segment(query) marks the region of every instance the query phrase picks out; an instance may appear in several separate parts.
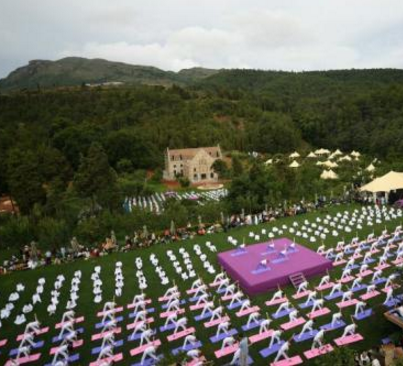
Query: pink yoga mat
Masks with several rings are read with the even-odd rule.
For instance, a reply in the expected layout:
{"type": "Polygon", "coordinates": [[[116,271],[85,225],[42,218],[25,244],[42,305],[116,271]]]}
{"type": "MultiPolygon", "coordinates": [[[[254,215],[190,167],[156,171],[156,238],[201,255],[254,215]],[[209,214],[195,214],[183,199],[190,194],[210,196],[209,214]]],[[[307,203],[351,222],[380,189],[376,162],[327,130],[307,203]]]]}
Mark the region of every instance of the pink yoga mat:
{"type": "Polygon", "coordinates": [[[174,314],[183,314],[185,311],[185,309],[180,309],[177,311],[164,312],[160,314],[160,318],[166,318],[171,315],[174,314]]]}
{"type": "MultiPolygon", "coordinates": [[[[49,327],[45,327],[45,328],[40,329],[40,331],[35,333],[35,335],[39,335],[47,333],[49,331],[49,327]]],[[[22,334],[21,334],[17,337],[17,341],[21,341],[22,340],[24,335],[22,334]]]]}
{"type": "MultiPolygon", "coordinates": [[[[158,300],[160,302],[164,302],[169,300],[171,298],[168,296],[164,296],[166,297],[159,297],[158,300]]],[[[179,296],[180,298],[180,293],[178,294],[179,296]]]]}
{"type": "Polygon", "coordinates": [[[294,294],[292,297],[295,299],[299,299],[304,297],[308,295],[311,291],[309,290],[307,290],[298,294],[294,294]]]}
{"type": "MultiPolygon", "coordinates": [[[[203,303],[202,303],[198,305],[196,304],[197,305],[192,305],[190,306],[190,310],[193,311],[198,310],[204,308],[205,304],[203,303]]],[[[215,304],[211,302],[212,306],[213,305],[215,304]]]]}
{"type": "Polygon", "coordinates": [[[296,319],[296,320],[282,324],[280,326],[283,330],[287,330],[292,329],[305,323],[306,322],[304,318],[302,317],[300,317],[296,319]]]}
{"type": "MultiPolygon", "coordinates": [[[[135,308],[136,304],[137,303],[132,303],[127,305],[127,309],[130,309],[135,308]]],[[[152,300],[150,299],[146,299],[144,300],[146,304],[151,304],[152,300]]]]}
{"type": "Polygon", "coordinates": [[[221,297],[221,300],[224,301],[233,300],[231,299],[235,296],[232,294],[231,294],[221,297]]]}
{"type": "MultiPolygon", "coordinates": [[[[83,345],[84,341],[83,340],[79,340],[74,342],[73,343],[73,348],[77,348],[83,345]]],[[[50,356],[51,355],[55,354],[60,347],[58,346],[56,347],[51,348],[50,352],[50,356]]]]}
{"type": "Polygon", "coordinates": [[[204,323],[204,326],[207,328],[209,328],[230,320],[231,319],[227,316],[225,316],[218,319],[212,320],[214,321],[204,323]]]}
{"type": "Polygon", "coordinates": [[[339,260],[341,261],[333,262],[333,266],[335,266],[333,267],[341,265],[346,263],[346,260],[339,260]]]}
{"type": "Polygon", "coordinates": [[[200,361],[203,365],[205,363],[206,359],[203,355],[202,357],[195,359],[187,363],[186,362],[186,366],[194,366],[200,364],[200,361]]]}
{"type": "Polygon", "coordinates": [[[315,348],[315,349],[304,352],[304,354],[307,359],[311,359],[328,353],[333,351],[334,350],[332,346],[329,344],[327,344],[320,348],[315,348]]]}
{"type": "Polygon", "coordinates": [[[340,309],[352,306],[358,303],[358,300],[357,299],[354,299],[350,300],[342,302],[337,303],[337,305],[340,309]]]}
{"type": "Polygon", "coordinates": [[[256,343],[263,340],[268,338],[273,334],[273,330],[271,329],[270,329],[266,332],[265,332],[251,336],[249,338],[250,343],[256,343]]]}
{"type": "Polygon", "coordinates": [[[396,284],[395,284],[392,286],[390,286],[386,288],[384,288],[381,290],[382,292],[387,293],[390,288],[391,287],[394,289],[396,289],[400,288],[400,286],[396,284]]]}
{"type": "Polygon", "coordinates": [[[294,356],[294,357],[287,359],[282,360],[277,362],[274,362],[269,365],[273,366],[291,366],[296,365],[304,363],[303,362],[300,356],[294,356]]]}
{"type": "Polygon", "coordinates": [[[321,291],[323,291],[330,288],[334,285],[334,282],[330,282],[321,286],[316,287],[316,290],[321,291]]]}
{"type": "Polygon", "coordinates": [[[348,276],[343,279],[340,279],[340,282],[344,284],[350,282],[354,280],[354,277],[352,276],[348,276]]]}
{"type": "Polygon", "coordinates": [[[186,290],[186,292],[189,296],[190,295],[194,293],[199,289],[196,288],[194,289],[190,289],[186,290]]]}
{"type": "Polygon", "coordinates": [[[365,294],[361,295],[360,298],[360,299],[365,301],[380,295],[380,292],[376,291],[372,291],[372,292],[365,294]]]}
{"type": "Polygon", "coordinates": [[[116,313],[123,311],[123,306],[122,306],[115,308],[116,309],[106,311],[104,312],[102,311],[97,313],[98,318],[99,317],[103,317],[105,314],[116,313]]]}
{"type": "MultiPolygon", "coordinates": [[[[137,325],[141,323],[141,321],[138,322],[132,323],[131,323],[127,325],[127,330],[129,330],[134,329],[137,325]]],[[[154,318],[152,317],[146,319],[146,323],[149,324],[154,322],[154,318]]]]}
{"type": "Polygon", "coordinates": [[[170,343],[171,342],[178,339],[185,337],[190,334],[195,333],[195,331],[196,331],[194,327],[191,327],[184,330],[175,334],[172,334],[167,337],[167,339],[170,343]]]}
{"type": "Polygon", "coordinates": [[[239,346],[237,342],[236,344],[235,344],[231,346],[226,347],[223,349],[222,349],[215,351],[215,354],[216,358],[220,358],[231,354],[235,353],[239,346]]]}
{"type": "MultiPolygon", "coordinates": [[[[75,324],[80,323],[84,321],[84,316],[81,316],[81,317],[74,319],[73,323],[75,324]]],[[[58,323],[55,325],[55,329],[59,329],[65,324],[69,322],[67,321],[62,323],[58,323]]]]}
{"type": "Polygon", "coordinates": [[[267,301],[264,303],[268,306],[272,306],[277,305],[283,303],[287,301],[287,298],[285,297],[281,297],[283,298],[279,298],[272,301],[273,300],[267,301]]]}
{"type": "Polygon", "coordinates": [[[106,361],[109,362],[118,362],[122,360],[123,360],[123,355],[124,354],[120,353],[116,355],[115,355],[112,357],[107,358],[103,360],[97,361],[95,361],[91,363],[90,362],[90,366],[98,366],[102,364],[102,363],[106,361]]]}
{"type": "Polygon", "coordinates": [[[390,265],[386,263],[385,264],[376,266],[375,269],[378,270],[383,270],[390,267],[390,265]]]}
{"type": "Polygon", "coordinates": [[[320,309],[310,313],[308,315],[309,318],[312,319],[329,314],[332,311],[326,307],[321,309],[320,309]]]}
{"type": "Polygon", "coordinates": [[[142,346],[140,346],[131,350],[130,349],[130,354],[132,357],[137,355],[143,353],[147,347],[152,346],[152,345],[157,346],[161,345],[161,341],[159,340],[154,340],[154,341],[147,344],[145,344],[142,346]]]}
{"type": "Polygon", "coordinates": [[[345,337],[341,337],[334,340],[335,342],[338,346],[342,346],[360,341],[364,339],[363,336],[357,333],[356,334],[349,336],[345,337]]]}
{"type": "Polygon", "coordinates": [[[211,287],[218,287],[222,282],[223,281],[219,281],[217,282],[213,282],[208,285],[211,287]]]}
{"type": "Polygon", "coordinates": [[[251,314],[251,313],[256,312],[260,310],[260,307],[258,306],[254,306],[247,309],[246,309],[243,311],[238,311],[236,314],[237,317],[242,317],[251,314]]]}
{"type": "Polygon", "coordinates": [[[366,277],[372,274],[374,272],[371,270],[367,270],[365,271],[360,274],[362,278],[363,277],[366,277]]]}
{"type": "Polygon", "coordinates": [[[0,347],[1,347],[7,344],[8,340],[6,339],[4,339],[0,341],[0,347]]]}
{"type": "MultiPolygon", "coordinates": [[[[19,358],[19,363],[20,365],[23,364],[38,361],[41,356],[41,354],[39,353],[35,354],[33,354],[28,357],[23,357],[19,358]]],[[[12,366],[12,361],[10,360],[9,359],[5,365],[8,366],[12,366]]]]}
{"type": "Polygon", "coordinates": [[[116,334],[122,333],[121,332],[122,330],[119,326],[117,329],[116,327],[113,331],[109,331],[96,334],[92,335],[91,340],[93,341],[98,340],[103,338],[108,334],[112,332],[116,334]]]}

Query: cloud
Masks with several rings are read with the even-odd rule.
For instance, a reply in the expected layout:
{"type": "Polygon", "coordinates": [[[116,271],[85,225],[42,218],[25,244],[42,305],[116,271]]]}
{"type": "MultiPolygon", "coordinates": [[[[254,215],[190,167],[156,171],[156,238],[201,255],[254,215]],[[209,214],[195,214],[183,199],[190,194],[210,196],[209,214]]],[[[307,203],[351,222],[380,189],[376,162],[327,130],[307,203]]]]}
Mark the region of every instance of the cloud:
{"type": "Polygon", "coordinates": [[[248,67],[265,69],[304,70],[371,67],[403,67],[402,47],[403,31],[403,2],[398,0],[340,0],[336,2],[329,0],[286,0],[256,0],[247,2],[243,0],[205,0],[197,3],[186,0],[172,0],[168,2],[157,0],[117,0],[113,2],[105,0],[60,0],[56,2],[49,0],[39,0],[32,2],[21,0],[2,0],[0,7],[0,77],[15,68],[35,58],[46,58],[55,59],[69,55],[88,57],[96,57],[136,64],[152,65],[167,70],[176,70],[197,66],[220,68],[248,67]]]}

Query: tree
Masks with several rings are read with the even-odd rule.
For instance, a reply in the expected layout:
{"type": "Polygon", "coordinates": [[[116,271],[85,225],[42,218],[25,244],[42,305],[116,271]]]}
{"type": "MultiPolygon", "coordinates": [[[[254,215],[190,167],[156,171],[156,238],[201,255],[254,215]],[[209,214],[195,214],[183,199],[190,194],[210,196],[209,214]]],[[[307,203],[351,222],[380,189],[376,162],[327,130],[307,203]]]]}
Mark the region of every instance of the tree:
{"type": "Polygon", "coordinates": [[[220,178],[227,178],[228,176],[228,167],[225,161],[221,159],[217,159],[213,164],[212,167],[214,171],[218,174],[220,178]]]}
{"type": "Polygon", "coordinates": [[[354,351],[346,347],[335,347],[334,351],[321,357],[316,360],[315,365],[318,366],[325,366],[329,365],[338,366],[355,366],[356,364],[354,357],[354,351]]]}
{"type": "Polygon", "coordinates": [[[94,142],[89,149],[87,156],[81,158],[80,164],[77,172],[74,178],[74,186],[79,196],[83,198],[89,198],[93,208],[97,202],[102,206],[113,207],[119,204],[119,198],[117,186],[117,177],[116,173],[109,164],[107,155],[100,144],[94,142]]]}
{"type": "Polygon", "coordinates": [[[43,178],[40,174],[38,156],[29,150],[25,152],[17,148],[16,148],[10,152],[7,161],[7,181],[12,198],[16,201],[21,212],[28,215],[36,203],[44,204],[45,198],[45,191],[43,187],[43,178]]]}
{"type": "Polygon", "coordinates": [[[232,159],[232,172],[234,177],[238,177],[242,175],[243,171],[243,167],[241,162],[238,156],[233,156],[232,159]]]}

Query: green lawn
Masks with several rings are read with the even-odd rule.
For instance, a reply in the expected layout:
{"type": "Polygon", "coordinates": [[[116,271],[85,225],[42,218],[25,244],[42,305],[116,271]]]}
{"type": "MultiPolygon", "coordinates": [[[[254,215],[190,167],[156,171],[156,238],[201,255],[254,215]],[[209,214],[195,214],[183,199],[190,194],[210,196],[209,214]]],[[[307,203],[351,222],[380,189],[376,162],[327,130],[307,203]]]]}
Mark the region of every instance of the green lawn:
{"type": "MultiPolygon", "coordinates": [[[[156,311],[153,315],[156,320],[153,327],[162,325],[163,321],[159,320],[157,315],[161,310],[157,298],[165,292],[149,260],[149,254],[155,253],[171,278],[175,279],[184,297],[185,290],[190,287],[192,280],[184,282],[178,277],[165,253],[167,249],[172,249],[182,264],[182,257],[178,254],[179,247],[185,247],[191,256],[196,271],[207,282],[211,282],[214,276],[205,272],[201,260],[194,255],[193,244],[198,243],[214,265],[218,268],[215,254],[211,253],[203,244],[210,240],[220,252],[232,248],[226,241],[227,234],[221,233],[163,246],[157,246],[128,253],[117,253],[96,260],[80,261],[63,265],[16,273],[0,277],[0,309],[4,306],[10,294],[18,282],[25,284],[26,288],[18,302],[9,319],[3,322],[3,326],[0,330],[0,339],[9,338],[9,343],[1,350],[0,363],[5,363],[9,349],[17,347],[16,335],[23,332],[24,326],[17,326],[13,324],[18,309],[28,302],[34,292],[39,278],[46,277],[46,283],[42,304],[35,305],[35,312],[44,325],[51,326],[51,332],[37,338],[45,340],[45,346],[41,349],[42,357],[37,364],[42,365],[51,360],[49,353],[52,337],[58,334],[57,330],[52,329],[52,325],[60,321],[68,297],[71,279],[75,270],[80,269],[83,273],[76,315],[85,315],[86,321],[82,323],[85,329],[84,338],[85,342],[83,347],[77,349],[81,356],[80,365],[85,365],[97,358],[91,354],[91,348],[98,346],[101,342],[90,342],[91,335],[99,332],[95,328],[95,323],[100,321],[95,314],[103,307],[93,303],[91,274],[95,265],[102,265],[101,277],[103,284],[103,302],[112,299],[114,294],[114,270],[116,261],[122,261],[125,284],[122,297],[116,299],[120,306],[131,302],[133,296],[138,292],[134,261],[138,255],[143,259],[144,270],[149,286],[145,292],[152,300],[156,311]],[[50,318],[46,310],[50,300],[50,292],[53,288],[54,282],[58,274],[65,274],[66,280],[61,290],[60,301],[56,315],[50,318]]],[[[369,301],[375,313],[373,316],[359,323],[359,332],[365,336],[365,340],[353,346],[357,350],[367,349],[380,343],[380,339],[399,330],[398,328],[384,319],[383,313],[386,309],[381,304],[384,296],[369,301]]],[[[228,234],[242,241],[244,237],[248,245],[253,241],[247,237],[250,230],[260,234],[261,229],[285,224],[289,225],[295,220],[300,222],[306,219],[311,221],[318,216],[324,217],[327,212],[305,214],[295,218],[284,218],[273,223],[233,230],[228,234]]],[[[196,327],[196,335],[203,343],[203,351],[208,360],[215,360],[213,352],[219,348],[221,344],[210,344],[209,337],[215,334],[215,329],[205,329],[202,324],[194,321],[194,314],[186,305],[186,313],[191,325],[196,327]]],[[[258,352],[268,345],[266,340],[251,347],[251,355],[257,365],[268,365],[273,358],[263,359],[258,352]]],[[[118,350],[124,352],[124,360],[121,364],[131,364],[139,361],[140,357],[130,358],[129,350],[137,346],[136,342],[127,342],[118,350]]],[[[271,314],[277,308],[268,308],[263,304],[272,294],[265,294],[253,298],[251,302],[260,306],[263,314],[267,311],[271,314]]],[[[310,341],[292,345],[290,355],[300,354],[311,347],[310,341]]],[[[364,238],[373,230],[377,235],[384,229],[385,224],[365,228],[359,232],[360,238],[364,238]]],[[[158,335],[162,342],[161,350],[167,352],[170,346],[180,347],[183,339],[168,345],[165,333],[158,335]]],[[[125,325],[132,321],[128,318],[129,310],[124,310],[123,332],[116,339],[126,339],[130,332],[125,330],[125,325]]],[[[236,310],[229,311],[232,323],[239,330],[242,325],[246,323],[246,319],[239,320],[235,315],[236,310]]],[[[341,206],[329,208],[328,213],[333,214],[339,211],[352,210],[358,206],[341,206]]],[[[297,242],[314,249],[321,243],[311,243],[298,237],[297,242]]],[[[329,248],[342,238],[327,237],[325,243],[329,248]]],[[[330,332],[327,337],[329,341],[341,335],[342,330],[330,332]]],[[[392,231],[401,221],[389,221],[385,226],[392,231]]],[[[317,326],[330,322],[330,315],[317,320],[317,326]]],[[[214,363],[220,365],[230,361],[233,356],[229,356],[214,363]]],[[[332,277],[340,275],[341,268],[337,268],[331,271],[332,277]]],[[[275,328],[286,321],[284,317],[282,320],[272,322],[275,328]]],[[[353,233],[344,235],[346,241],[350,240],[357,233],[353,233]]],[[[310,279],[311,286],[317,284],[321,278],[310,279]]],[[[326,306],[335,311],[337,307],[326,301],[326,306]]],[[[354,309],[352,308],[345,312],[347,319],[354,309]]],[[[292,294],[295,289],[288,287],[285,292],[292,294]]],[[[292,331],[287,331],[284,338],[292,336],[292,331]]],[[[309,310],[302,310],[303,315],[309,310]]],[[[384,272],[390,274],[391,270],[384,272]]]]}

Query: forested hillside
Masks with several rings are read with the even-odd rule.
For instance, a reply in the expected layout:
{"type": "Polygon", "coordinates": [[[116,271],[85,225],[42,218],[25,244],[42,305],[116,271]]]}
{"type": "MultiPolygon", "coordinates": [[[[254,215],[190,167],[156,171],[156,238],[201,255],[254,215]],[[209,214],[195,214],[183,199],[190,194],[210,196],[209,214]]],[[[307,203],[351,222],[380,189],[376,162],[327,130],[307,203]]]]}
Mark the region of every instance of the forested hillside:
{"type": "MultiPolygon", "coordinates": [[[[219,143],[224,151],[257,151],[271,156],[296,150],[302,153],[321,147],[349,152],[355,150],[381,160],[385,167],[399,169],[396,165],[403,157],[403,95],[402,70],[341,71],[309,73],[294,73],[235,70],[221,72],[185,86],[127,86],[116,88],[92,88],[84,87],[45,89],[0,94],[0,193],[13,196],[24,216],[7,222],[0,233],[2,243],[25,243],[28,238],[66,242],[72,233],[86,240],[97,240],[112,228],[123,231],[146,224],[158,230],[167,227],[173,218],[182,226],[199,215],[213,219],[222,211],[232,212],[248,206],[250,210],[261,210],[265,203],[276,204],[286,199],[295,201],[322,192],[325,183],[319,180],[320,170],[307,164],[296,173],[283,164],[266,170],[260,165],[243,172],[234,159],[230,174],[233,179],[228,205],[185,208],[184,204],[167,207],[163,217],[136,212],[128,217],[122,212],[123,197],[149,193],[153,188],[147,180],[145,170],[156,170],[155,183],[160,179],[164,149],[215,145],[219,143]],[[83,220],[83,214],[89,210],[93,215],[99,205],[105,209],[99,217],[83,220]]],[[[353,165],[338,185],[339,190],[350,183],[355,169],[353,165]]],[[[329,191],[334,187],[327,184],[325,188],[329,191]]]]}

